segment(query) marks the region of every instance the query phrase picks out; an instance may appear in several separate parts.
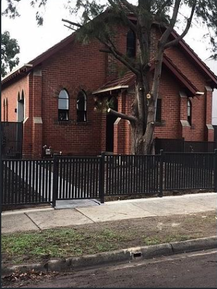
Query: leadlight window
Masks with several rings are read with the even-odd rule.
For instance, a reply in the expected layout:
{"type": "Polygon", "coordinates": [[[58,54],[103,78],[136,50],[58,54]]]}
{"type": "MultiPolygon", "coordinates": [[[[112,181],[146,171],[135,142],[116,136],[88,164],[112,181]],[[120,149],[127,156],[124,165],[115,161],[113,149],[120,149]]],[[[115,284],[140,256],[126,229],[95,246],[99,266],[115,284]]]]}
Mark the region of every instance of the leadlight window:
{"type": "Polygon", "coordinates": [[[58,120],[61,121],[68,121],[69,119],[69,97],[68,92],[64,89],[60,91],[58,98],[58,120]]]}
{"type": "Polygon", "coordinates": [[[127,56],[131,58],[135,57],[136,55],[136,37],[135,33],[131,30],[127,33],[127,56]]]}
{"type": "Polygon", "coordinates": [[[188,100],[187,105],[187,119],[189,124],[191,125],[192,123],[192,104],[190,100],[188,100]]]}
{"type": "Polygon", "coordinates": [[[162,119],[161,120],[162,114],[162,100],[161,99],[157,99],[157,105],[156,118],[156,122],[159,122],[160,123],[162,119]]]}
{"type": "Polygon", "coordinates": [[[87,100],[86,93],[82,90],[78,93],[77,100],[77,122],[86,122],[87,120],[87,100]]]}

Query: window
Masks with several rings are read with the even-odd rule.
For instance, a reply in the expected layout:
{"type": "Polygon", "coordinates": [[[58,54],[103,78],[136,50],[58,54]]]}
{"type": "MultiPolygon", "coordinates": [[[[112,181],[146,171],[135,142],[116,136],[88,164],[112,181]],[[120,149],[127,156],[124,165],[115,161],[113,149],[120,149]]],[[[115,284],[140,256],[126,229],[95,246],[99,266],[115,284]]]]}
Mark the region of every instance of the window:
{"type": "Polygon", "coordinates": [[[127,33],[127,56],[131,58],[135,57],[136,55],[136,37],[135,33],[131,30],[127,33]]]}
{"type": "Polygon", "coordinates": [[[187,105],[187,119],[189,124],[191,125],[192,123],[192,104],[190,100],[188,100],[187,105]]]}
{"type": "Polygon", "coordinates": [[[69,96],[66,90],[64,89],[60,91],[58,98],[58,120],[61,121],[68,121],[69,119],[69,96]]]}
{"type": "Polygon", "coordinates": [[[6,97],[5,102],[5,121],[8,121],[8,100],[6,97]]]}
{"type": "Polygon", "coordinates": [[[86,94],[83,90],[79,92],[77,98],[77,122],[86,122],[87,120],[87,99],[86,94]]]}
{"type": "Polygon", "coordinates": [[[17,104],[17,121],[19,122],[23,122],[24,120],[24,94],[23,89],[21,95],[19,91],[18,93],[17,104]]]}
{"type": "Polygon", "coordinates": [[[6,99],[4,99],[3,102],[3,121],[6,121],[6,99]]]}
{"type": "Polygon", "coordinates": [[[7,122],[8,120],[8,100],[6,97],[3,101],[3,121],[7,122]]]}
{"type": "Polygon", "coordinates": [[[156,118],[156,122],[161,122],[162,108],[162,100],[161,99],[157,99],[157,105],[156,118]]]}

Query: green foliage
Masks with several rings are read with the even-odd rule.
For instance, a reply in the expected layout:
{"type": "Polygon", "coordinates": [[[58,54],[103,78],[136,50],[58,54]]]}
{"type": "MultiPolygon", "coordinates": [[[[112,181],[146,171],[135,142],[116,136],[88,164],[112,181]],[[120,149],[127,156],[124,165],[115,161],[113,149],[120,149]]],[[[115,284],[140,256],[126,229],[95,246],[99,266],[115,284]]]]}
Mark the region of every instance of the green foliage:
{"type": "Polygon", "coordinates": [[[20,48],[16,39],[10,38],[10,33],[7,31],[6,31],[2,34],[1,35],[1,76],[3,77],[17,65],[19,64],[19,58],[15,56],[20,52],[20,48]]]}

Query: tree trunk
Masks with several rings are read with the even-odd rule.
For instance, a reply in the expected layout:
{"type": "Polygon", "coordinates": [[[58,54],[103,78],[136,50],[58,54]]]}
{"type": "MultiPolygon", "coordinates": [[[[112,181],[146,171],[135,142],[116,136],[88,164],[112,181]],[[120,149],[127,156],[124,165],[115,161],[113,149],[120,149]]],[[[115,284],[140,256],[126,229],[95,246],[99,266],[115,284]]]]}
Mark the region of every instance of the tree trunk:
{"type": "Polygon", "coordinates": [[[151,150],[147,149],[152,146],[147,144],[147,139],[144,138],[145,133],[146,133],[148,117],[149,113],[148,112],[147,100],[146,95],[148,94],[149,90],[149,80],[146,76],[145,78],[142,74],[141,78],[139,75],[137,78],[135,86],[135,102],[133,106],[133,109],[132,114],[136,117],[137,121],[133,122],[131,122],[132,142],[131,148],[132,154],[140,155],[149,154],[151,150]]]}
{"type": "Polygon", "coordinates": [[[154,77],[151,90],[151,92],[149,88],[149,78],[142,75],[142,77],[137,77],[135,89],[135,97],[136,101],[134,107],[133,114],[138,120],[134,122],[131,122],[132,134],[132,154],[152,154],[154,151],[153,145],[154,137],[154,132],[156,117],[157,103],[159,88],[159,83],[161,75],[162,68],[163,54],[163,48],[159,47],[156,57],[154,77]]]}

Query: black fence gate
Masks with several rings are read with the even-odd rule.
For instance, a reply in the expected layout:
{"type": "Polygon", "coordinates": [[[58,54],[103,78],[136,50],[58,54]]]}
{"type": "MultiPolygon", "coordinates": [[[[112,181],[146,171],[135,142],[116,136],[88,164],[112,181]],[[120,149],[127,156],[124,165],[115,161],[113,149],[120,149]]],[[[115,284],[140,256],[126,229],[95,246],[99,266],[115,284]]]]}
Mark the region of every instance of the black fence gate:
{"type": "Polygon", "coordinates": [[[2,133],[2,158],[5,159],[11,159],[9,158],[17,159],[22,158],[22,152],[23,132],[23,123],[21,122],[3,122],[1,123],[2,133]]]}

